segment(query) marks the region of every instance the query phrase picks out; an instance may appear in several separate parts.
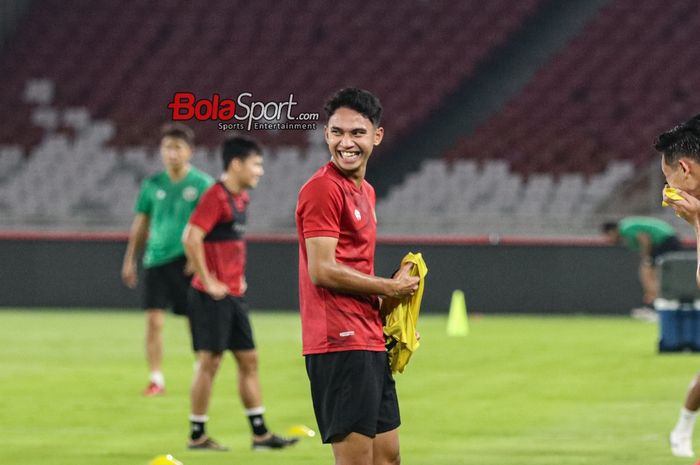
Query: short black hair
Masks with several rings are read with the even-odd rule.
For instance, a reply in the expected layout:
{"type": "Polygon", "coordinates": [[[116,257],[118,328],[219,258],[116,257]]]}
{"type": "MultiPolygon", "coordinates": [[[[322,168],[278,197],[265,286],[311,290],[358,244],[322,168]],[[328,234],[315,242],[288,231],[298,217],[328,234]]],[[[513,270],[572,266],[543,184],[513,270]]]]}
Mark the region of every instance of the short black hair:
{"type": "Polygon", "coordinates": [[[227,170],[230,163],[234,158],[238,158],[239,160],[243,161],[252,154],[257,154],[262,155],[262,149],[258,142],[253,139],[241,136],[229,137],[224,141],[222,153],[223,169],[227,170]]]}
{"type": "Polygon", "coordinates": [[[610,221],[606,222],[601,225],[601,231],[606,234],[612,231],[618,231],[618,222],[610,221]]]}
{"type": "Polygon", "coordinates": [[[379,126],[383,109],[379,99],[369,91],[357,88],[343,88],[337,92],[327,100],[324,109],[328,120],[335,112],[339,108],[345,107],[356,111],[371,121],[375,127],[379,126]]]}
{"type": "Polygon", "coordinates": [[[664,155],[664,159],[666,163],[672,163],[684,156],[691,158],[700,163],[700,114],[693,117],[684,123],[675,127],[674,128],[659,135],[654,146],[657,151],[664,155]]]}
{"type": "Polygon", "coordinates": [[[162,127],[160,137],[160,142],[166,137],[170,137],[180,139],[186,142],[190,147],[194,147],[194,143],[195,137],[194,131],[189,127],[184,124],[175,122],[166,124],[162,127]]]}

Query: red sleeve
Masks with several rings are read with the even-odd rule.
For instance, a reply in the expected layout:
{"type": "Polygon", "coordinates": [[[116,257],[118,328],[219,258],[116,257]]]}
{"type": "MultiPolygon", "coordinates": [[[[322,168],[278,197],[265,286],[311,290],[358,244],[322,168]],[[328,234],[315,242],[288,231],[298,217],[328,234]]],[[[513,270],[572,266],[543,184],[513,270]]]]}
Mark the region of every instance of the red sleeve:
{"type": "Polygon", "coordinates": [[[302,233],[305,239],[312,237],[340,237],[340,221],[344,200],[341,187],[331,179],[322,176],[312,180],[303,187],[299,195],[299,207],[302,233]]]}
{"type": "Polygon", "coordinates": [[[364,181],[368,191],[370,199],[371,199],[371,205],[373,210],[376,209],[376,193],[372,185],[370,184],[365,180],[366,181],[364,181]]]}
{"type": "Polygon", "coordinates": [[[219,198],[217,185],[214,185],[205,192],[200,199],[190,218],[189,223],[202,229],[208,234],[216,224],[220,221],[223,214],[222,203],[219,198]]]}

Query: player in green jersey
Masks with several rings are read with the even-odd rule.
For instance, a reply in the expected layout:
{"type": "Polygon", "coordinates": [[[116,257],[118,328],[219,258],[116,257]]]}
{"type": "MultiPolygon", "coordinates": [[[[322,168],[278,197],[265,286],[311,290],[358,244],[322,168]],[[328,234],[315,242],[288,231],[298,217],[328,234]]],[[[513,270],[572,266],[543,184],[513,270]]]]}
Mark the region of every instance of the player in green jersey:
{"type": "Polygon", "coordinates": [[[143,307],[146,312],[146,335],[145,340],[146,356],[150,373],[150,382],[143,394],[149,396],[164,394],[165,382],[161,369],[163,349],[162,330],[165,318],[165,309],[171,307],[175,314],[187,315],[187,294],[191,273],[188,268],[182,243],[183,230],[202,193],[213,183],[213,179],[207,174],[196,169],[190,163],[193,151],[194,134],[190,128],[181,124],[170,124],[163,129],[160,142],[160,153],[165,170],[144,180],[135,207],[135,217],[132,224],[121,273],[124,284],[131,289],[137,286],[137,259],[145,248],[143,259],[144,273],[143,307]]]}
{"type": "Polygon", "coordinates": [[[674,227],[664,221],[653,217],[631,216],[622,219],[618,222],[610,222],[603,224],[602,231],[611,242],[624,244],[627,248],[640,254],[639,278],[643,288],[643,303],[651,306],[657,294],[658,286],[656,271],[656,259],[665,253],[683,249],[674,227]]]}

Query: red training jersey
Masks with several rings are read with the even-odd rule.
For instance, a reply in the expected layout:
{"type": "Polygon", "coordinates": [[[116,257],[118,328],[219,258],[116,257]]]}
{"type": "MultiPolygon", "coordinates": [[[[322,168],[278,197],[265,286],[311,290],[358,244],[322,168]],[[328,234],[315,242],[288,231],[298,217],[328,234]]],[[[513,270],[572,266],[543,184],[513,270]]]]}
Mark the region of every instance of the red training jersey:
{"type": "MultiPolygon", "coordinates": [[[[214,277],[229,287],[229,294],[235,296],[241,296],[246,264],[246,247],[243,235],[245,231],[246,213],[249,197],[246,191],[236,194],[229,192],[221,182],[210,187],[202,196],[197,206],[190,217],[189,223],[202,229],[207,233],[204,239],[204,250],[208,269],[214,277]]],[[[192,286],[201,291],[206,292],[200,278],[196,274],[192,281],[192,286]]]]}
{"type": "Polygon", "coordinates": [[[328,163],[314,174],[300,190],[296,212],[296,220],[299,243],[299,284],[303,347],[303,355],[354,350],[384,351],[383,325],[378,310],[379,304],[377,296],[345,294],[316,286],[312,282],[309,275],[305,239],[316,237],[337,237],[336,261],[366,274],[374,276],[374,259],[376,240],[375,192],[371,185],[365,180],[359,189],[354,182],[343,175],[333,163],[328,163]]]}

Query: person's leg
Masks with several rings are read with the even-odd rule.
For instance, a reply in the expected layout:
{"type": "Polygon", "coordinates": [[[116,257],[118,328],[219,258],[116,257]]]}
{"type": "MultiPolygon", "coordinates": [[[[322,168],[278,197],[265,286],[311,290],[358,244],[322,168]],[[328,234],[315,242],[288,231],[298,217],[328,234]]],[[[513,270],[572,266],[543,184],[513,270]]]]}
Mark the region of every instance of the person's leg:
{"type": "Polygon", "coordinates": [[[400,465],[400,453],[398,429],[377,434],[373,441],[373,465],[400,465]]]}
{"type": "Polygon", "coordinates": [[[162,332],[165,319],[165,309],[150,308],[146,310],[146,323],[145,346],[146,357],[150,375],[150,380],[151,384],[147,390],[146,395],[153,395],[161,393],[166,384],[161,370],[162,366],[163,350],[162,332]]]}
{"type": "Polygon", "coordinates": [[[331,444],[335,460],[335,465],[373,465],[373,438],[354,432],[349,434],[342,439],[331,444]]]}
{"type": "Polygon", "coordinates": [[[244,406],[246,415],[249,421],[253,438],[253,447],[260,441],[270,439],[272,435],[267,428],[263,417],[264,409],[258,372],[258,356],[254,341],[252,329],[248,315],[248,309],[246,301],[241,298],[230,298],[231,312],[231,334],[229,342],[229,347],[232,351],[238,369],[238,389],[241,402],[244,406]]]}
{"type": "Polygon", "coordinates": [[[146,268],[144,273],[143,304],[146,315],[145,346],[146,358],[150,373],[150,384],[144,392],[147,397],[164,393],[165,380],[161,370],[163,355],[163,340],[162,333],[166,315],[166,310],[170,305],[168,278],[168,264],[146,268]]]}
{"type": "Polygon", "coordinates": [[[684,405],[681,409],[678,420],[670,435],[672,454],[681,457],[692,457],[694,454],[692,446],[692,439],[697,412],[700,407],[700,373],[692,381],[688,391],[684,405]]]}
{"type": "Polygon", "coordinates": [[[258,444],[271,439],[273,435],[268,430],[264,420],[264,409],[258,372],[258,356],[254,341],[251,324],[248,315],[247,303],[241,298],[230,298],[231,312],[231,334],[228,347],[232,350],[238,371],[238,389],[240,398],[250,425],[253,438],[253,449],[258,444]]]}
{"type": "Polygon", "coordinates": [[[197,351],[199,368],[196,372],[191,388],[191,425],[190,446],[196,446],[207,443],[208,438],[206,431],[207,413],[214,379],[219,368],[222,358],[222,353],[217,353],[206,351],[197,351]]]}
{"type": "Polygon", "coordinates": [[[238,386],[240,398],[243,405],[246,409],[262,408],[262,399],[261,388],[258,373],[258,355],[255,349],[249,350],[238,350],[233,352],[238,369],[238,386]]]}
{"type": "MultiPolygon", "coordinates": [[[[373,438],[380,432],[390,432],[398,427],[397,421],[388,409],[382,411],[383,384],[384,370],[387,364],[385,352],[350,351],[308,355],[304,358],[311,387],[312,402],[322,441],[331,444],[337,464],[373,464],[373,438]],[[385,418],[380,422],[380,414],[385,418]]],[[[382,454],[387,456],[391,454],[382,447],[382,454]]]]}
{"type": "Polygon", "coordinates": [[[378,372],[383,375],[382,394],[377,424],[377,434],[374,439],[373,444],[373,465],[400,465],[399,428],[401,423],[399,406],[395,383],[388,361],[385,354],[377,354],[377,360],[378,372]]]}
{"type": "Polygon", "coordinates": [[[191,401],[192,413],[195,415],[206,415],[208,410],[208,406],[214,379],[220,365],[222,358],[222,353],[215,353],[201,350],[198,354],[199,368],[195,375],[191,389],[191,401]]]}
{"type": "Polygon", "coordinates": [[[652,263],[641,263],[639,269],[639,277],[643,290],[643,303],[647,305],[652,305],[657,294],[658,290],[658,286],[655,269],[652,263]]]}
{"type": "Polygon", "coordinates": [[[251,427],[254,442],[269,439],[272,435],[267,428],[263,417],[264,409],[258,372],[258,358],[256,349],[244,350],[234,351],[234,356],[238,369],[238,385],[239,395],[251,427]]]}
{"type": "Polygon", "coordinates": [[[239,395],[251,428],[253,449],[281,449],[294,444],[298,441],[297,437],[289,439],[275,435],[268,430],[264,418],[264,409],[258,372],[258,355],[255,349],[232,351],[238,368],[238,381],[239,395]]]}
{"type": "Polygon", "coordinates": [[[700,408],[700,374],[697,374],[691,383],[685,402],[684,407],[689,410],[695,412],[700,408]]]}
{"type": "Polygon", "coordinates": [[[191,424],[189,449],[204,449],[222,451],[228,450],[209,437],[206,432],[207,413],[213,384],[222,359],[225,346],[221,341],[227,338],[225,313],[220,302],[214,300],[205,293],[191,288],[189,292],[189,316],[193,350],[196,352],[198,366],[195,371],[190,395],[191,399],[191,411],[190,420],[191,424]]]}

